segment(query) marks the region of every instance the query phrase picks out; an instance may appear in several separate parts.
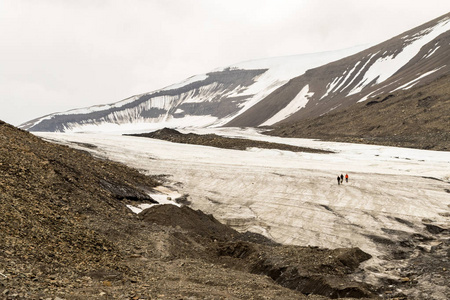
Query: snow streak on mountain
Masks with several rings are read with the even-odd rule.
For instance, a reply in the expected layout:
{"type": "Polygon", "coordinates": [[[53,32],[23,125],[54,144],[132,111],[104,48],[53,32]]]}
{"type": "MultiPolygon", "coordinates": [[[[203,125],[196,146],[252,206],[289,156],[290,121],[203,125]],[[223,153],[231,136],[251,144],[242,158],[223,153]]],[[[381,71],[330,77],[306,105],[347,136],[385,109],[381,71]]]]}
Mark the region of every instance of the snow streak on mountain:
{"type": "Polygon", "coordinates": [[[110,105],[95,106],[53,114],[24,123],[19,127],[32,131],[74,131],[145,130],[164,127],[259,126],[299,120],[318,116],[385,93],[426,83],[450,71],[450,13],[380,44],[360,52],[362,47],[340,51],[267,59],[241,63],[189,78],[183,82],[152,92],[132,97],[110,105]]]}

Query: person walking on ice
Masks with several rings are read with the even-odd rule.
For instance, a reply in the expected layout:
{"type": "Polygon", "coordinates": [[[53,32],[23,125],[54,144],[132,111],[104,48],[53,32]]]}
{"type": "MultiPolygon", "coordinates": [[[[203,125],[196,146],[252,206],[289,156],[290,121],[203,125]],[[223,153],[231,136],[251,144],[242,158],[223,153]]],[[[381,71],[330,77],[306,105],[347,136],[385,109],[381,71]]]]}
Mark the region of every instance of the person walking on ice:
{"type": "Polygon", "coordinates": [[[342,173],[340,176],[341,181],[339,182],[343,183],[344,177],[342,173]]]}
{"type": "Polygon", "coordinates": [[[345,176],[346,183],[348,183],[348,179],[349,177],[347,173],[345,176]]]}
{"type": "Polygon", "coordinates": [[[338,174],[337,179],[338,185],[340,185],[341,179],[339,175],[338,174]]]}

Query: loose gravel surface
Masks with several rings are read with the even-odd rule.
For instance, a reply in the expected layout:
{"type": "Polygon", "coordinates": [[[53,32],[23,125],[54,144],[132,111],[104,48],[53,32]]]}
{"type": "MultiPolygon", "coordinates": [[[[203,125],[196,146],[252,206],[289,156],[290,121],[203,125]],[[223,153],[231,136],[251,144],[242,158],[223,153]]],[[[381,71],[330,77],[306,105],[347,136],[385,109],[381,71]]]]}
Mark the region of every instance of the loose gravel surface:
{"type": "Polygon", "coordinates": [[[352,280],[352,276],[361,271],[358,267],[360,263],[370,258],[368,254],[356,248],[330,250],[312,247],[282,246],[258,235],[238,232],[219,222],[212,216],[189,208],[168,205],[152,207],[138,215],[131,213],[126,205],[144,201],[152,202],[148,195],[160,182],[121,164],[106,160],[94,159],[90,154],[64,146],[52,144],[0,121],[0,211],[0,294],[3,299],[320,299],[354,297],[372,297],[377,288],[352,280]]]}

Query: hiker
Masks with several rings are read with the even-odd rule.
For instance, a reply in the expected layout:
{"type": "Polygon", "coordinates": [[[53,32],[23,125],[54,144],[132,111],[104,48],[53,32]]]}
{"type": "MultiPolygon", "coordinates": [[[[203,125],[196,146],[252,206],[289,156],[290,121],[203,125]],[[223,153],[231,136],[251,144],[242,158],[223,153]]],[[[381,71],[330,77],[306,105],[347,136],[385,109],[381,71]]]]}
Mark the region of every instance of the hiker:
{"type": "Polygon", "coordinates": [[[338,174],[337,179],[338,185],[340,185],[341,179],[339,175],[338,174]]]}
{"type": "Polygon", "coordinates": [[[345,176],[346,183],[347,182],[348,184],[348,179],[349,177],[347,173],[345,176]]]}
{"type": "Polygon", "coordinates": [[[341,183],[343,183],[344,176],[343,175],[343,174],[340,175],[341,183]]]}

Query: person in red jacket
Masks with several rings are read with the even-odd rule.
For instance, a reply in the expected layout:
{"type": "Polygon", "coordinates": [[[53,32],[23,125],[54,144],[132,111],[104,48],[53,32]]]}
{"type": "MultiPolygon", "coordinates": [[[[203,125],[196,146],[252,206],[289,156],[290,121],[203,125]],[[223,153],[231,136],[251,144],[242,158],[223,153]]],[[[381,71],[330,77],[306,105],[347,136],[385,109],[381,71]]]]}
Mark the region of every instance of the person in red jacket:
{"type": "Polygon", "coordinates": [[[345,176],[346,183],[347,182],[348,184],[348,179],[349,177],[347,173],[345,176]]]}

